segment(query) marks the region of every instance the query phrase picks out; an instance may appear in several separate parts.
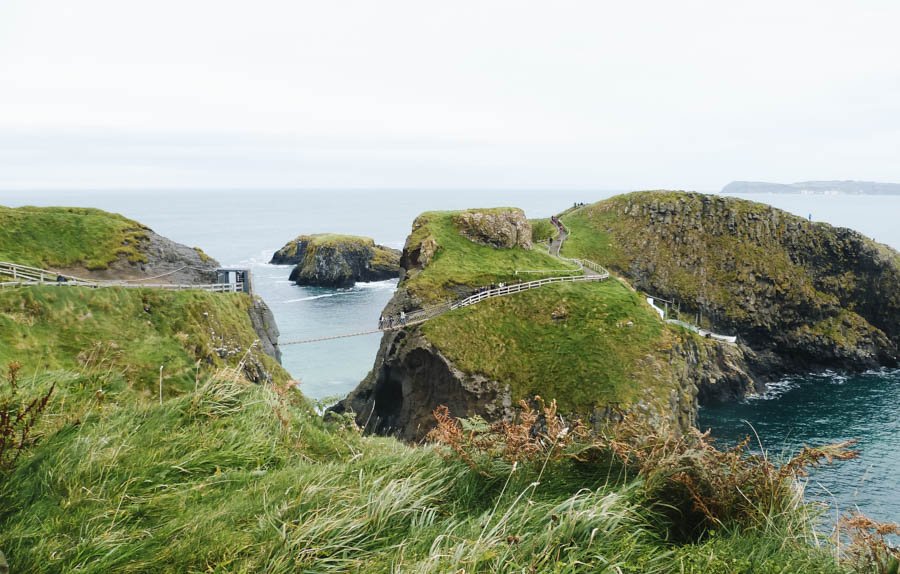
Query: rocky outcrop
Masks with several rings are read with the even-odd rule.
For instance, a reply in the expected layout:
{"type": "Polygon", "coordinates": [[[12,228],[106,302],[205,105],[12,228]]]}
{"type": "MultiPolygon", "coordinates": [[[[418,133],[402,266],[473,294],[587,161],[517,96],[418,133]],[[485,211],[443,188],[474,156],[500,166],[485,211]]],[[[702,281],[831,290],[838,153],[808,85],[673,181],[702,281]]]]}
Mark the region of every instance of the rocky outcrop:
{"type": "Polygon", "coordinates": [[[261,348],[265,353],[281,363],[282,355],[278,343],[280,332],[275,320],[274,314],[262,298],[254,296],[252,304],[248,310],[248,314],[252,325],[259,338],[261,348]]]}
{"type": "Polygon", "coordinates": [[[331,287],[351,287],[357,282],[379,281],[398,277],[400,270],[400,251],[375,244],[372,239],[362,237],[327,235],[302,235],[290,242],[272,256],[271,264],[295,264],[289,279],[300,285],[331,287]]]}
{"type": "Polygon", "coordinates": [[[454,416],[481,416],[488,420],[498,420],[511,417],[512,400],[506,387],[481,375],[465,373],[457,368],[430,343],[417,326],[409,329],[385,334],[373,370],[353,392],[331,409],[335,413],[354,412],[357,422],[366,432],[394,436],[407,441],[421,440],[434,426],[433,410],[440,405],[446,405],[454,416]]]}
{"type": "Polygon", "coordinates": [[[786,373],[825,369],[860,370],[897,364],[900,344],[900,254],[853,231],[811,222],[772,207],[739,199],[678,192],[642,192],[613,198],[593,205],[571,216],[609,238],[611,249],[589,255],[622,274],[644,291],[676,301],[682,312],[718,332],[738,334],[753,375],[764,381],[786,373]]]}
{"type": "Polygon", "coordinates": [[[462,235],[474,242],[499,248],[508,248],[521,247],[527,249],[532,248],[532,231],[530,223],[521,209],[509,208],[501,208],[489,210],[472,210],[462,212],[454,216],[453,220],[462,235]]]}
{"type": "Polygon", "coordinates": [[[123,256],[113,262],[105,269],[87,269],[82,267],[62,269],[57,269],[60,273],[86,279],[109,280],[144,280],[155,283],[178,284],[210,284],[216,282],[216,269],[220,267],[219,262],[205,254],[201,249],[189,247],[161,236],[146,227],[136,248],[141,257],[142,261],[133,261],[123,256]]]}
{"type": "MultiPolygon", "coordinates": [[[[440,405],[446,406],[454,417],[480,416],[490,421],[509,420],[513,417],[515,400],[508,385],[480,374],[463,371],[430,342],[419,325],[406,330],[384,333],[372,371],[349,395],[330,410],[336,413],[353,413],[357,424],[367,432],[393,436],[411,442],[422,440],[435,424],[433,412],[440,405]]],[[[657,371],[658,382],[669,389],[668,398],[661,403],[646,385],[645,397],[624,409],[618,404],[598,405],[588,417],[585,413],[561,413],[565,416],[591,421],[598,429],[607,421],[626,412],[635,413],[649,420],[664,421],[684,430],[695,424],[699,403],[729,400],[764,390],[749,374],[746,357],[740,347],[703,339],[686,333],[669,349],[667,357],[648,359],[668,362],[671,368],[657,371]]],[[[401,287],[385,309],[385,315],[414,307],[413,302],[401,287]]]]}

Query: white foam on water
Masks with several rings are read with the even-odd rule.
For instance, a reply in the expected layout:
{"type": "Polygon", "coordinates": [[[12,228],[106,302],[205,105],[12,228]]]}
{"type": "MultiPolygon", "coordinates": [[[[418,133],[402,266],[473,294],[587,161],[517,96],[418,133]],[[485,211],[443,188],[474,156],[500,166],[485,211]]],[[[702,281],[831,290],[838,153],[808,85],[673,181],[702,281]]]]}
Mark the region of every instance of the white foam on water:
{"type": "Polygon", "coordinates": [[[787,377],[772,383],[768,383],[764,392],[747,396],[745,400],[749,401],[758,400],[770,400],[775,399],[794,389],[799,385],[799,381],[792,377],[787,377]]]}
{"type": "Polygon", "coordinates": [[[356,283],[355,287],[361,290],[365,289],[382,290],[388,289],[392,290],[396,289],[398,283],[398,279],[389,279],[387,280],[368,282],[362,282],[356,283]]]}
{"type": "Polygon", "coordinates": [[[337,292],[335,293],[330,293],[311,296],[300,298],[285,300],[282,302],[289,303],[307,301],[337,296],[346,294],[346,292],[337,292]]]}

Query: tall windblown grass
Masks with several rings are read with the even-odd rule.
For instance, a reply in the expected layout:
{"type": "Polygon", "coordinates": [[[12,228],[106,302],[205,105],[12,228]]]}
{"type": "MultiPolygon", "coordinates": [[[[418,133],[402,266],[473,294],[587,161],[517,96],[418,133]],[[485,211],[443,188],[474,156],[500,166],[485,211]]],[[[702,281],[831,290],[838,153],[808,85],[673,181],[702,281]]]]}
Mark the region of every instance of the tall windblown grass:
{"type": "Polygon", "coordinates": [[[40,438],[0,480],[0,546],[16,572],[649,572],[760,572],[769,566],[819,572],[841,571],[828,552],[784,535],[784,528],[765,523],[719,528],[720,533],[685,542],[671,538],[671,516],[651,502],[650,478],[597,445],[587,445],[579,428],[562,426],[551,403],[502,428],[476,421],[457,423],[462,439],[487,432],[510,438],[510,444],[485,444],[466,460],[444,445],[411,447],[391,439],[364,437],[351,425],[325,423],[294,388],[251,384],[227,371],[198,382],[195,389],[162,401],[97,368],[94,372],[46,374],[28,381],[31,394],[57,386],[39,425],[40,438]]]}

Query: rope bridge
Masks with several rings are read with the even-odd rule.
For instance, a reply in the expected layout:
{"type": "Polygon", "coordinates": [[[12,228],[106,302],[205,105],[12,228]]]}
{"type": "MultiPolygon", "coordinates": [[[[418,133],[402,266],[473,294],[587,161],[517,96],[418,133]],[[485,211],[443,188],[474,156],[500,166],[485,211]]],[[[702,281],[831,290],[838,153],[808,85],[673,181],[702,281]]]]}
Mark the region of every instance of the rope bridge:
{"type": "Polygon", "coordinates": [[[510,295],[556,283],[594,282],[603,281],[610,277],[609,272],[593,262],[588,262],[602,270],[594,273],[577,276],[565,276],[546,278],[527,282],[501,286],[489,289],[483,289],[476,293],[464,298],[451,302],[447,302],[412,311],[408,313],[404,312],[382,318],[378,329],[354,333],[308,339],[279,342],[279,346],[297,345],[399,330],[406,327],[417,325],[448,312],[473,305],[489,299],[510,295]]]}

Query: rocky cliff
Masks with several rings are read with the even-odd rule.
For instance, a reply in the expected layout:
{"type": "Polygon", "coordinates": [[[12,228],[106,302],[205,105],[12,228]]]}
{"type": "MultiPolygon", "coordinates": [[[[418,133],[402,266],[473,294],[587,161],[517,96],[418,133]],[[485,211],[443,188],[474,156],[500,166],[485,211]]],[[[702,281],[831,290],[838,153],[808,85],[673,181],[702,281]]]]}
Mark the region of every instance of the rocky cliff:
{"type": "MultiPolygon", "coordinates": [[[[600,424],[623,410],[688,426],[694,421],[699,396],[742,396],[755,385],[744,369],[744,355],[737,347],[718,344],[664,324],[640,296],[616,280],[610,282],[554,285],[486,302],[439,317],[424,324],[385,334],[372,371],[349,396],[333,408],[334,412],[354,412],[358,423],[370,432],[395,435],[407,440],[419,440],[433,427],[433,409],[446,404],[454,416],[480,415],[491,421],[510,417],[517,401],[538,395],[559,401],[561,412],[600,424]]],[[[396,293],[383,312],[390,315],[415,309],[433,300],[431,294],[463,293],[492,282],[515,281],[514,267],[558,275],[563,263],[540,250],[529,250],[530,238],[518,233],[513,246],[506,231],[493,238],[471,232],[470,221],[488,219],[453,213],[427,213],[417,219],[403,252],[404,274],[396,293]]],[[[500,230],[510,230],[506,222],[517,220],[517,210],[504,215],[486,210],[500,230]]]]}
{"type": "Polygon", "coordinates": [[[328,287],[349,287],[358,282],[377,281],[399,277],[400,269],[400,251],[375,244],[371,238],[329,234],[318,235],[301,235],[287,244],[274,254],[270,263],[295,265],[290,275],[290,280],[300,285],[308,285],[328,287]]]}
{"type": "Polygon", "coordinates": [[[216,269],[220,267],[219,262],[204,253],[200,248],[183,245],[159,235],[146,227],[142,238],[135,244],[139,257],[134,260],[124,257],[119,257],[104,269],[87,269],[80,267],[57,269],[63,273],[91,279],[144,279],[153,283],[184,284],[208,284],[216,282],[216,269]]]}
{"type": "Polygon", "coordinates": [[[570,212],[563,219],[573,232],[564,253],[594,259],[629,278],[637,288],[674,302],[686,318],[720,332],[737,334],[746,351],[754,376],[764,381],[791,372],[831,368],[857,370],[897,364],[900,341],[900,257],[898,253],[851,230],[811,222],[766,205],[738,199],[679,192],[641,192],[616,197],[570,212]]]}

